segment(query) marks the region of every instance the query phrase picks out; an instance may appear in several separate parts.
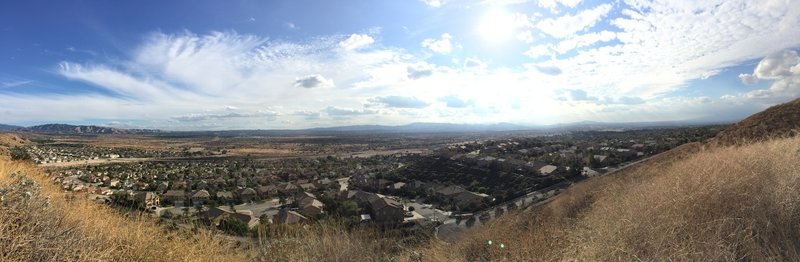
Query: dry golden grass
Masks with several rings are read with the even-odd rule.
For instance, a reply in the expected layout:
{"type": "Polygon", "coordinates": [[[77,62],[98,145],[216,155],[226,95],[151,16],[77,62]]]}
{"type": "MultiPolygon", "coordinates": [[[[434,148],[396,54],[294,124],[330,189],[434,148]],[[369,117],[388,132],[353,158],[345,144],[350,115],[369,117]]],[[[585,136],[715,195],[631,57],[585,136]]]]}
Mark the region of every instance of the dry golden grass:
{"type": "Polygon", "coordinates": [[[409,250],[409,246],[416,243],[404,243],[412,241],[403,241],[397,236],[388,235],[374,228],[365,227],[348,230],[343,225],[333,222],[322,222],[301,227],[297,226],[273,225],[260,233],[257,258],[261,261],[390,261],[399,254],[403,254],[409,250]]]}
{"type": "Polygon", "coordinates": [[[437,243],[423,253],[423,259],[434,261],[482,261],[489,260],[534,261],[571,260],[585,261],[678,260],[705,261],[734,260],[765,260],[800,261],[800,155],[800,138],[792,138],[736,147],[705,149],[698,145],[686,145],[663,156],[614,175],[590,180],[572,187],[554,201],[536,210],[508,215],[499,219],[484,229],[466,236],[463,241],[450,245],[437,243]],[[496,243],[504,243],[509,247],[501,250],[496,243]],[[486,240],[492,240],[496,245],[489,246],[486,240]]]}
{"type": "Polygon", "coordinates": [[[134,215],[127,217],[111,208],[93,203],[81,196],[70,198],[64,197],[57,187],[48,183],[39,170],[29,164],[0,160],[0,187],[5,192],[0,207],[0,261],[212,261],[220,261],[243,260],[246,256],[238,254],[224,239],[209,233],[202,233],[195,235],[168,230],[158,225],[150,218],[134,215]]]}

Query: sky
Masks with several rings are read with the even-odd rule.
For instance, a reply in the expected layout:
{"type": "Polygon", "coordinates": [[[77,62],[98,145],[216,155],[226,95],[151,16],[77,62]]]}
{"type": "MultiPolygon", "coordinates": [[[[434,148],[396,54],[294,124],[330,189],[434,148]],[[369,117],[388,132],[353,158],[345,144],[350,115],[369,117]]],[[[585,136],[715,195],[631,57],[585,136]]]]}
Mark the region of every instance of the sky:
{"type": "Polygon", "coordinates": [[[150,128],[166,130],[286,129],[368,124],[399,125],[413,122],[551,124],[583,121],[624,122],[678,121],[735,121],[770,106],[800,97],[800,4],[791,0],[736,1],[646,0],[595,1],[587,0],[366,0],[326,1],[287,0],[263,1],[33,1],[1,1],[0,6],[0,123],[26,126],[47,123],[91,124],[125,128],[150,128]]]}

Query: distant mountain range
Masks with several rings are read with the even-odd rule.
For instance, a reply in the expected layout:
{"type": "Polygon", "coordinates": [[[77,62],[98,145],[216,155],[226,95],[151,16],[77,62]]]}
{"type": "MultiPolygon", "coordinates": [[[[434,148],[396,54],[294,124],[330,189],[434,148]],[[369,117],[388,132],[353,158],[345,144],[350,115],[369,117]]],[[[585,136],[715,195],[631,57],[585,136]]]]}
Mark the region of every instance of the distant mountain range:
{"type": "Polygon", "coordinates": [[[62,134],[131,134],[148,133],[161,132],[157,130],[137,129],[124,129],[90,125],[79,125],[57,124],[49,124],[26,127],[0,124],[0,131],[30,132],[31,133],[62,134]]]}
{"type": "Polygon", "coordinates": [[[394,126],[386,125],[359,125],[289,130],[237,130],[215,131],[178,131],[174,132],[145,129],[127,129],[90,125],[49,124],[26,127],[0,124],[0,131],[9,131],[54,134],[137,134],[160,133],[183,134],[189,135],[193,134],[234,135],[278,135],[336,133],[385,133],[389,134],[410,133],[469,133],[523,131],[580,131],[634,129],[656,127],[665,127],[707,124],[707,122],[691,121],[649,122],[612,123],[589,121],[551,125],[529,126],[509,123],[479,124],[426,123],[422,122],[394,126]]]}
{"type": "Polygon", "coordinates": [[[24,127],[11,125],[0,124],[0,131],[15,131],[23,128],[24,127]]]}

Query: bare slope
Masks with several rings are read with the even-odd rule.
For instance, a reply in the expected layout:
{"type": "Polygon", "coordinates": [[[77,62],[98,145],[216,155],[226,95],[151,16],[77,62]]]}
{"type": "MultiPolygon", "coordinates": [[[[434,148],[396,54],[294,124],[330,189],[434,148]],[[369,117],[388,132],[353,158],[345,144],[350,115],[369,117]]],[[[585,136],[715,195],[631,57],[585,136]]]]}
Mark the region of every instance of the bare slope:
{"type": "Polygon", "coordinates": [[[717,135],[714,140],[724,145],[747,143],[762,141],[777,137],[794,136],[800,127],[800,98],[790,102],[774,106],[755,114],[724,130],[717,135]]]}

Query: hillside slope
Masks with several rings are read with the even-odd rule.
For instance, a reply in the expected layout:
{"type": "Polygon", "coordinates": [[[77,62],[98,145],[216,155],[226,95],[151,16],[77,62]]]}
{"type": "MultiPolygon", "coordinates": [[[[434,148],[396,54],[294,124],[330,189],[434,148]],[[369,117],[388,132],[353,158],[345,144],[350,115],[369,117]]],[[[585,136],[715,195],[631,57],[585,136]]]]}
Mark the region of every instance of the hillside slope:
{"type": "Polygon", "coordinates": [[[779,137],[791,136],[795,135],[800,127],[800,98],[789,102],[774,106],[753,115],[745,119],[721,132],[714,138],[715,142],[725,145],[748,143],[767,140],[772,138],[779,137]]]}
{"type": "Polygon", "coordinates": [[[572,187],[547,205],[500,218],[482,230],[474,232],[455,245],[437,244],[424,252],[424,256],[439,261],[473,261],[496,260],[522,261],[563,260],[592,261],[671,260],[709,261],[732,260],[765,260],[798,261],[800,256],[800,196],[796,192],[800,191],[800,138],[785,138],[737,147],[717,147],[708,149],[699,144],[684,145],[654,159],[612,175],[590,179],[572,187]],[[486,244],[488,240],[506,245],[505,249],[486,244]]]}
{"type": "Polygon", "coordinates": [[[93,203],[82,196],[68,198],[54,185],[50,184],[37,168],[29,164],[0,159],[0,261],[206,261],[239,261],[246,259],[244,255],[237,254],[233,246],[219,237],[208,233],[193,234],[181,233],[158,226],[152,219],[134,215],[127,217],[109,207],[93,203]]]}

